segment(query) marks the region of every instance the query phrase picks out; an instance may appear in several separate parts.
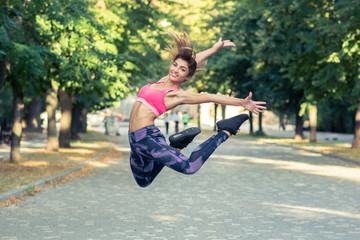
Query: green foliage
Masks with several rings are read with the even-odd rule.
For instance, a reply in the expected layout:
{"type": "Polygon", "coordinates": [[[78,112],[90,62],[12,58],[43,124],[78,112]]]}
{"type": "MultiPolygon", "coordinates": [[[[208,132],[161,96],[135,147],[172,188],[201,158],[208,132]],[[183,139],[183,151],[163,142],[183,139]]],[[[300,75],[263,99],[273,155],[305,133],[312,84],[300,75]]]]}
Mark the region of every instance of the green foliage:
{"type": "Polygon", "coordinates": [[[319,131],[338,132],[349,133],[353,133],[354,129],[354,124],[355,110],[348,111],[349,102],[353,99],[345,100],[347,99],[341,100],[330,98],[321,100],[318,104],[318,121],[317,128],[319,131]]]}
{"type": "Polygon", "coordinates": [[[34,18],[27,10],[27,6],[22,4],[22,1],[12,1],[7,5],[1,6],[0,11],[1,16],[0,39],[0,60],[6,60],[10,61],[9,74],[7,78],[7,85],[11,84],[16,87],[34,92],[42,87],[38,80],[43,78],[45,71],[43,59],[41,55],[46,52],[45,48],[38,44],[38,34],[34,28],[34,18]]]}
{"type": "Polygon", "coordinates": [[[282,114],[294,114],[303,103],[320,103],[328,106],[330,99],[347,103],[340,108],[345,108],[350,115],[360,98],[360,59],[359,55],[360,33],[360,3],[354,0],[324,1],[289,1],[246,0],[242,1],[205,0],[193,1],[106,0],[106,8],[99,7],[96,0],[34,0],[30,1],[4,0],[0,8],[0,61],[7,60],[11,61],[6,88],[12,82],[24,89],[25,96],[43,96],[51,80],[55,80],[59,87],[67,91],[75,91],[77,98],[75,103],[94,108],[103,108],[135,91],[146,82],[158,79],[167,74],[166,54],[162,51],[171,41],[164,29],[169,28],[176,31],[186,30],[190,35],[198,52],[212,46],[219,37],[233,40],[238,47],[218,52],[215,57],[210,58],[206,69],[188,83],[198,91],[217,92],[243,98],[252,90],[255,99],[267,100],[269,109],[282,114]]]}
{"type": "Polygon", "coordinates": [[[355,1],[337,1],[323,6],[320,10],[320,16],[318,24],[314,27],[316,35],[313,40],[316,45],[322,47],[321,49],[315,49],[317,54],[320,58],[318,62],[319,68],[314,77],[314,83],[316,80],[318,84],[328,89],[321,89],[326,92],[328,96],[332,96],[339,99],[346,97],[352,104],[356,104],[360,96],[359,80],[359,67],[360,61],[358,48],[360,43],[360,33],[359,29],[360,23],[360,15],[359,2],[355,1]],[[326,49],[322,46],[326,45],[326,49]]]}
{"type": "Polygon", "coordinates": [[[317,103],[325,99],[337,99],[347,103],[344,107],[349,109],[350,105],[354,107],[358,104],[360,89],[359,72],[360,10],[358,1],[309,1],[305,0],[297,1],[217,1],[216,9],[221,9],[212,23],[220,27],[224,35],[234,39],[237,46],[237,56],[232,58],[234,66],[217,62],[225,67],[220,71],[230,79],[227,85],[240,95],[245,88],[256,89],[255,97],[264,97],[268,103],[268,108],[281,114],[292,114],[299,110],[302,103],[317,103]]]}
{"type": "Polygon", "coordinates": [[[6,59],[11,60],[11,68],[9,73],[8,84],[12,81],[16,81],[25,91],[30,96],[38,95],[43,96],[49,86],[51,80],[55,80],[59,87],[67,91],[75,91],[78,97],[77,102],[89,107],[103,107],[126,96],[131,91],[136,91],[138,85],[159,74],[160,69],[158,65],[161,61],[160,54],[154,49],[159,49],[159,44],[165,47],[164,34],[158,32],[159,23],[160,9],[146,1],[129,0],[117,1],[106,1],[106,9],[98,7],[96,0],[35,0],[25,3],[16,0],[6,2],[0,9],[0,61],[6,59]]]}
{"type": "Polygon", "coordinates": [[[12,109],[13,100],[12,97],[12,92],[10,88],[5,87],[1,89],[0,94],[0,121],[4,119],[11,119],[13,114],[12,111],[9,110],[12,109]]]}

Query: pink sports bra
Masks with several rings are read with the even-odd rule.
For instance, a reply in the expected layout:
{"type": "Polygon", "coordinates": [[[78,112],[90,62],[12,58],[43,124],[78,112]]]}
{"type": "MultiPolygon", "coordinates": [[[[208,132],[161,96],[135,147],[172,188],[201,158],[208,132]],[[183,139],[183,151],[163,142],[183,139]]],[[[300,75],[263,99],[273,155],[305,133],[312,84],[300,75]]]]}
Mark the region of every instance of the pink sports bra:
{"type": "Polygon", "coordinates": [[[157,116],[159,116],[167,111],[167,109],[164,100],[166,94],[171,91],[177,91],[180,89],[175,88],[161,89],[163,90],[157,89],[153,89],[149,87],[153,84],[157,84],[165,82],[166,81],[157,81],[159,82],[150,83],[142,87],[140,90],[136,101],[138,101],[142,103],[146,106],[157,116]]]}

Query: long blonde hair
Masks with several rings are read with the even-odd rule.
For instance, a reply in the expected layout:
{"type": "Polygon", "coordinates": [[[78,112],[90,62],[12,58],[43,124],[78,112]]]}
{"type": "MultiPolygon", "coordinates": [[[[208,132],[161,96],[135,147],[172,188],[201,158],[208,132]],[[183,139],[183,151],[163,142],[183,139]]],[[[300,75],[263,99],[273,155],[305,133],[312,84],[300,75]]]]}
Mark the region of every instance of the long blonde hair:
{"type": "Polygon", "coordinates": [[[180,36],[173,31],[171,30],[167,30],[168,34],[171,36],[174,41],[174,45],[173,46],[169,46],[165,48],[171,55],[172,62],[173,61],[177,60],[175,59],[181,58],[185,60],[189,63],[189,69],[192,69],[189,73],[190,76],[194,75],[197,72],[205,68],[206,62],[200,63],[202,64],[197,65],[196,58],[196,54],[193,48],[193,44],[190,37],[189,36],[184,30],[183,32],[183,36],[180,36]]]}

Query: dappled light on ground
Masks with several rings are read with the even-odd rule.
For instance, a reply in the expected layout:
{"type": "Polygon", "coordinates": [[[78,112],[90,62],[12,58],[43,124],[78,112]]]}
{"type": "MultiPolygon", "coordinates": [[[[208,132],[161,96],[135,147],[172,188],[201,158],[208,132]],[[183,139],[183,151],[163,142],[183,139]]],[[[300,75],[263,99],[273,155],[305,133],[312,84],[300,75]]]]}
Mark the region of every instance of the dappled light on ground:
{"type": "MultiPolygon", "coordinates": [[[[83,137],[84,141],[71,142],[71,148],[60,148],[59,151],[48,151],[45,149],[46,141],[41,141],[37,139],[33,141],[29,141],[21,146],[21,162],[17,164],[9,163],[8,157],[1,160],[0,163],[0,193],[32,183],[40,179],[44,179],[74,168],[93,161],[92,163],[70,175],[75,176],[85,176],[92,169],[99,167],[109,167],[109,164],[105,163],[105,159],[114,158],[118,158],[121,154],[120,152],[113,150],[110,151],[110,146],[114,145],[106,139],[106,141],[98,140],[88,140],[88,138],[95,138],[97,136],[102,139],[101,134],[90,134],[83,137]],[[95,162],[92,160],[98,160],[95,162]]],[[[0,147],[0,152],[9,153],[9,146],[0,147]]],[[[61,179],[63,181],[70,178],[66,177],[61,179]]]]}
{"type": "MultiPolygon", "coordinates": [[[[106,162],[109,166],[112,165],[117,165],[122,164],[122,162],[117,160],[107,160],[106,162]]],[[[120,157],[116,158],[119,159],[123,159],[120,157]]],[[[126,160],[128,160],[127,157],[126,160]]]]}
{"type": "MultiPolygon", "coordinates": [[[[337,166],[325,165],[319,165],[307,163],[292,161],[275,160],[271,159],[242,156],[222,155],[213,155],[217,158],[222,159],[229,161],[239,161],[260,164],[270,165],[277,169],[283,169],[295,171],[302,172],[306,174],[311,174],[338,178],[349,181],[360,182],[360,168],[352,167],[337,166]]],[[[226,162],[224,163],[217,163],[222,164],[230,165],[226,162]]]]}
{"type": "Polygon", "coordinates": [[[35,167],[49,165],[49,162],[43,161],[28,161],[20,163],[20,165],[25,166],[31,167],[35,167]]]}
{"type": "Polygon", "coordinates": [[[351,143],[346,143],[340,142],[338,143],[334,142],[318,141],[314,143],[310,143],[309,139],[301,140],[302,141],[287,138],[277,139],[269,138],[271,139],[258,139],[257,142],[264,144],[281,144],[291,146],[298,148],[303,148],[305,149],[323,153],[334,154],[347,157],[354,159],[360,160],[360,149],[351,149],[351,143]]]}
{"type": "Polygon", "coordinates": [[[360,214],[358,214],[350,212],[335,210],[325,208],[311,207],[293,205],[283,204],[264,203],[264,205],[268,205],[273,207],[275,211],[278,211],[283,213],[286,215],[293,217],[310,218],[314,219],[315,218],[323,218],[329,215],[333,215],[334,216],[351,218],[358,219],[360,220],[360,214]]]}
{"type": "Polygon", "coordinates": [[[323,155],[320,153],[309,152],[301,150],[300,153],[301,155],[306,156],[316,157],[320,157],[323,155]]]}
{"type": "Polygon", "coordinates": [[[51,161],[49,162],[56,161],[80,161],[78,162],[91,160],[93,158],[106,151],[106,147],[105,149],[104,146],[100,149],[84,148],[61,148],[58,152],[48,151],[41,149],[39,149],[33,150],[31,154],[24,154],[22,157],[22,161],[26,162],[29,161],[51,161]]]}
{"type": "Polygon", "coordinates": [[[69,163],[42,161],[25,161],[18,164],[14,164],[0,161],[0,193],[11,190],[36,181],[40,179],[49,177],[72,168],[77,167],[80,163],[69,163]]]}
{"type": "Polygon", "coordinates": [[[96,162],[91,162],[90,165],[96,167],[109,167],[109,164],[95,161],[96,162]]]}
{"type": "Polygon", "coordinates": [[[118,150],[122,152],[129,152],[132,150],[129,148],[119,147],[118,150]]]}
{"type": "Polygon", "coordinates": [[[98,142],[88,143],[84,143],[80,142],[79,144],[72,144],[72,147],[78,147],[92,149],[97,149],[105,147],[103,146],[108,146],[111,144],[108,142],[98,142]]]}
{"type": "Polygon", "coordinates": [[[171,216],[161,215],[150,215],[149,217],[154,220],[160,222],[176,221],[180,221],[184,219],[180,217],[171,216]]]}
{"type": "Polygon", "coordinates": [[[90,148],[80,148],[82,149],[76,148],[70,148],[66,149],[60,149],[60,152],[63,153],[74,153],[83,154],[87,154],[95,152],[97,152],[97,150],[90,148]]]}

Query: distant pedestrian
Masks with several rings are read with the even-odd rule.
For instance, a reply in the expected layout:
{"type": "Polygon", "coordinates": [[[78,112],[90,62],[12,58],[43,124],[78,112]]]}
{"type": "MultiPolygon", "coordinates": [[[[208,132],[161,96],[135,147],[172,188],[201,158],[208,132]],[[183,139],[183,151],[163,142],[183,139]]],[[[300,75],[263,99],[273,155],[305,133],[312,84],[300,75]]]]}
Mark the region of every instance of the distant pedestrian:
{"type": "Polygon", "coordinates": [[[175,133],[178,133],[179,129],[179,125],[180,119],[179,112],[175,111],[172,113],[171,119],[172,117],[172,121],[174,121],[175,125],[175,133]]]}
{"type": "Polygon", "coordinates": [[[104,112],[104,120],[105,134],[108,135],[109,135],[109,124],[110,120],[109,120],[112,115],[112,113],[110,109],[105,109],[104,112]]]}
{"type": "Polygon", "coordinates": [[[182,119],[184,127],[186,127],[189,121],[190,117],[190,115],[186,112],[185,111],[182,117],[182,119]]]}
{"type": "Polygon", "coordinates": [[[167,136],[169,133],[169,127],[170,115],[167,113],[165,113],[164,116],[164,120],[166,132],[167,136]]]}
{"type": "Polygon", "coordinates": [[[121,122],[123,121],[123,117],[121,113],[119,112],[117,115],[118,121],[121,122]]]}

